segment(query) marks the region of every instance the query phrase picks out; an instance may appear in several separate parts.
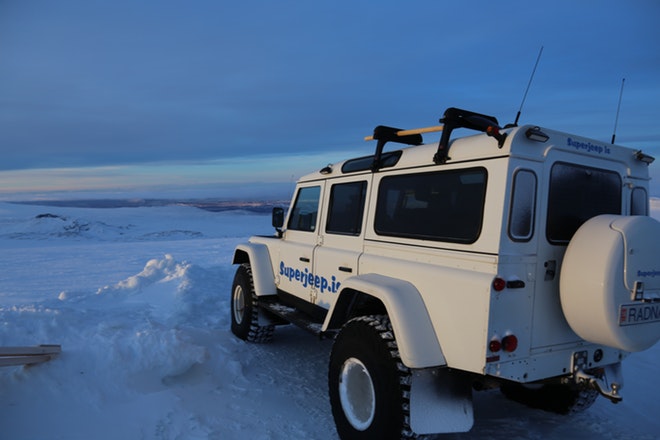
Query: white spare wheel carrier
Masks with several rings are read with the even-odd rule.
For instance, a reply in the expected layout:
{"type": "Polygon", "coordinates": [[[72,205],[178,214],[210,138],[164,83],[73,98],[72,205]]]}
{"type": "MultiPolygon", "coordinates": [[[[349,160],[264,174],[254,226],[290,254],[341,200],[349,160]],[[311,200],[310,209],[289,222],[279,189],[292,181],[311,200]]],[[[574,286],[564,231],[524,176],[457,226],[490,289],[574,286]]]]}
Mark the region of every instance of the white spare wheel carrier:
{"type": "Polygon", "coordinates": [[[563,312],[570,326],[577,335],[588,341],[632,352],[642,351],[654,345],[660,338],[660,223],[651,217],[637,216],[601,215],[588,220],[577,231],[569,244],[562,264],[560,280],[560,295],[563,312]]]}

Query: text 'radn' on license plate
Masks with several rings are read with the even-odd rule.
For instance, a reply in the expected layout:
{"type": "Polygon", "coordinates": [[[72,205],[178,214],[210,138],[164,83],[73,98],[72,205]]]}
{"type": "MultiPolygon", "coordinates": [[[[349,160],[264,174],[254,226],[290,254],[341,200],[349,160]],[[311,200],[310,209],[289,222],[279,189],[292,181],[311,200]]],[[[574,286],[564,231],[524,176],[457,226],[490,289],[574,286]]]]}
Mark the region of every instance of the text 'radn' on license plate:
{"type": "Polygon", "coordinates": [[[650,323],[655,322],[660,322],[660,302],[656,302],[652,303],[630,304],[624,304],[620,305],[619,326],[625,326],[650,323]]]}

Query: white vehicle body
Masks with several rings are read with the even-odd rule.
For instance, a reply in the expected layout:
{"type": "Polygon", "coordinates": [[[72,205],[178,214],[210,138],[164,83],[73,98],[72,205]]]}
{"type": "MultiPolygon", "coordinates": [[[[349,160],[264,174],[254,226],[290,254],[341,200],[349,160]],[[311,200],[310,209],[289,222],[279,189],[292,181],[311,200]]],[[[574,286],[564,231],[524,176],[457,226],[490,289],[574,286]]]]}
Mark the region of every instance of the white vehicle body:
{"type": "MultiPolygon", "coordinates": [[[[648,164],[653,158],[631,149],[534,126],[505,128],[494,138],[482,133],[447,142],[444,158],[437,159],[439,143],[413,146],[384,154],[380,144],[375,155],[334,164],[300,179],[279,237],[254,237],[237,248],[233,263],[249,263],[254,277],[254,295],[277,304],[258,316],[262,325],[296,322],[300,313],[308,317],[306,327],[322,335],[338,331],[350,318],[360,314],[385,313],[390,320],[402,363],[412,371],[411,428],[418,433],[465,431],[472,425],[471,407],[455,426],[426,413],[435,397],[416,391],[415,380],[427,384],[429,371],[462,371],[490,386],[491,382],[542,383],[590,382],[612,400],[617,400],[622,383],[619,364],[630,352],[646,349],[660,338],[660,224],[648,216],[648,164]],[[583,234],[579,245],[572,242],[576,229],[583,234]],[[564,267],[568,247],[573,271],[564,267]],[[599,229],[590,226],[593,217],[599,219],[599,229]],[[288,309],[276,317],[277,307],[288,309]]],[[[470,399],[465,389],[452,400],[464,410],[470,399]]],[[[450,407],[446,394],[439,410],[450,407]]]]}

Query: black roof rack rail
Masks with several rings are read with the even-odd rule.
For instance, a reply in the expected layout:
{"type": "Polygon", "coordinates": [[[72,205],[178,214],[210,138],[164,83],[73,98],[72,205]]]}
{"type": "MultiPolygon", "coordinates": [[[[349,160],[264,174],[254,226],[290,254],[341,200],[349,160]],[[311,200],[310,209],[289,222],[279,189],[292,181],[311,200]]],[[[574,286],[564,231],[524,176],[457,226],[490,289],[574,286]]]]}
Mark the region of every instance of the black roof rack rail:
{"type": "Polygon", "coordinates": [[[438,149],[434,157],[435,164],[444,164],[449,158],[448,154],[449,150],[449,142],[452,131],[456,128],[466,128],[482,132],[497,139],[499,148],[501,149],[506,138],[506,133],[500,133],[501,128],[496,118],[494,117],[451,107],[446,110],[443,116],[439,121],[444,124],[444,129],[438,145],[438,149]]]}

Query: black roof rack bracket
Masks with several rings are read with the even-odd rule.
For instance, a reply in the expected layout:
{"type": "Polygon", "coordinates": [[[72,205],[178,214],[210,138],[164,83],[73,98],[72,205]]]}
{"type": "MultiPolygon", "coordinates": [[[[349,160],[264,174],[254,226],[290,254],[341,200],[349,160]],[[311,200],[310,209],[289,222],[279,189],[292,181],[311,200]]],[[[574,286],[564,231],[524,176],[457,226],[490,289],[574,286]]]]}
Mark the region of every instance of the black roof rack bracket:
{"type": "Polygon", "coordinates": [[[373,139],[377,140],[377,144],[373,162],[371,167],[374,172],[381,168],[381,161],[383,149],[386,143],[391,141],[394,142],[409,145],[419,145],[423,143],[422,135],[417,133],[415,134],[399,135],[399,132],[403,131],[402,129],[380,125],[374,128],[373,139]]]}
{"type": "Polygon", "coordinates": [[[438,145],[438,149],[434,157],[434,163],[439,164],[447,163],[445,162],[451,158],[448,156],[449,148],[449,142],[452,131],[456,128],[466,128],[486,133],[487,135],[495,138],[498,142],[498,147],[501,148],[506,138],[506,134],[500,132],[501,128],[496,118],[494,117],[451,107],[446,110],[443,116],[439,121],[445,125],[438,145]]]}

